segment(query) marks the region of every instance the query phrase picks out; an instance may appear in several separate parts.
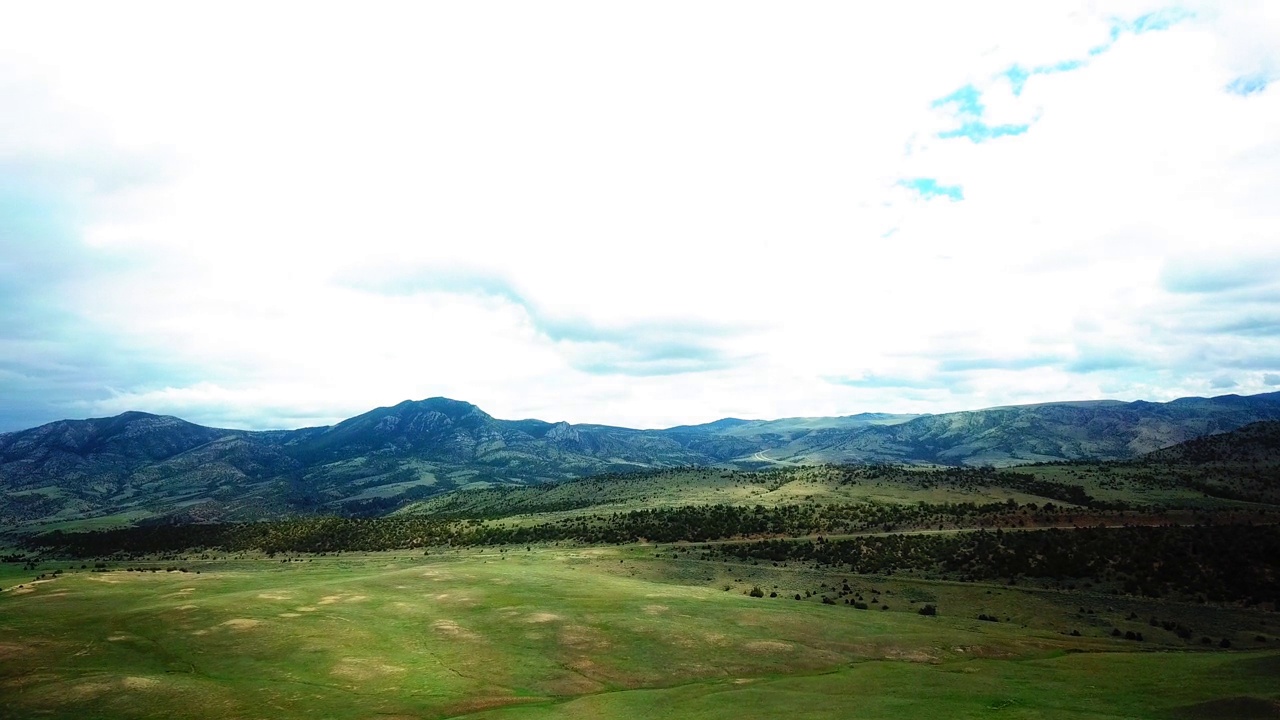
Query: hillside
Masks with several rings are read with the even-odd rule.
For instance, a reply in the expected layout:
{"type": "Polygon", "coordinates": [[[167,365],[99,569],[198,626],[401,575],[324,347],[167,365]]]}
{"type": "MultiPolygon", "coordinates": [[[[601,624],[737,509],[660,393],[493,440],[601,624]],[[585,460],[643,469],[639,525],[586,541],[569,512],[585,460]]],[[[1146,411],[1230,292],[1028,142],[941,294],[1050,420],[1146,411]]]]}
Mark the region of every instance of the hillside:
{"type": "Polygon", "coordinates": [[[1007,407],[920,417],[868,414],[831,418],[796,418],[768,421],[728,419],[702,425],[648,431],[599,425],[496,419],[469,403],[439,397],[379,408],[328,427],[258,432],[202,427],[177,418],[130,412],[111,418],[62,421],[0,436],[0,523],[10,527],[113,525],[162,518],[184,521],[244,520],[316,513],[379,515],[455,488],[533,484],[602,474],[698,465],[747,469],[817,463],[894,463],[924,465],[1010,465],[1027,462],[1067,460],[1125,460],[1196,437],[1229,431],[1260,420],[1280,420],[1280,392],[1246,397],[1188,398],[1165,403],[1103,401],[1007,407]]]}

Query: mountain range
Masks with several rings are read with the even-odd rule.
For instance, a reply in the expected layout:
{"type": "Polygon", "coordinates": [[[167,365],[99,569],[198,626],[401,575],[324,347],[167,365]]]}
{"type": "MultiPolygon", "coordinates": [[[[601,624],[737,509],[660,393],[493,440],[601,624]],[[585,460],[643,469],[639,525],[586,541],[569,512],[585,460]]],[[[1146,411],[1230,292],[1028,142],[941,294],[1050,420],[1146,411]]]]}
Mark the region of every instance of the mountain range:
{"type": "Polygon", "coordinates": [[[839,417],[768,420],[723,419],[710,423],[655,430],[494,418],[470,403],[440,397],[379,408],[328,427],[267,431],[228,430],[201,426],[175,417],[131,412],[108,418],[59,421],[28,430],[0,434],[0,527],[103,526],[160,519],[180,521],[245,520],[315,512],[382,514],[410,502],[459,487],[491,483],[530,484],[600,474],[689,465],[716,465],[750,469],[794,464],[851,462],[932,465],[1008,465],[1074,459],[1123,460],[1262,420],[1280,420],[1280,393],[1178,399],[1167,403],[1106,401],[1062,402],[920,416],[873,413],[839,417]]]}

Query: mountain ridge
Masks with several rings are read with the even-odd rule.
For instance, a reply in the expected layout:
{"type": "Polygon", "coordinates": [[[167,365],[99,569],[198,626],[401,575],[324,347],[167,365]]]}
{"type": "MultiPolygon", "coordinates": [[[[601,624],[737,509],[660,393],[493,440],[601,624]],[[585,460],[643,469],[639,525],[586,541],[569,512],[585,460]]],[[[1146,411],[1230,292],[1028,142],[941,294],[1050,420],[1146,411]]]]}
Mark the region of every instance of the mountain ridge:
{"type": "Polygon", "coordinates": [[[52,524],[95,518],[257,519],[301,512],[381,513],[418,499],[468,485],[541,483],[599,474],[694,465],[718,465],[751,470],[780,463],[894,463],[924,465],[1001,465],[1075,459],[1126,460],[1194,438],[1229,431],[1261,420],[1280,420],[1279,393],[1183,398],[1165,403],[1104,401],[1046,403],[917,416],[870,413],[829,418],[723,419],[709,423],[651,430],[528,419],[502,421],[466,401],[436,397],[377,408],[329,426],[261,431],[209,428],[172,416],[132,411],[111,417],[60,421],[0,435],[0,522],[7,525],[52,524]]]}

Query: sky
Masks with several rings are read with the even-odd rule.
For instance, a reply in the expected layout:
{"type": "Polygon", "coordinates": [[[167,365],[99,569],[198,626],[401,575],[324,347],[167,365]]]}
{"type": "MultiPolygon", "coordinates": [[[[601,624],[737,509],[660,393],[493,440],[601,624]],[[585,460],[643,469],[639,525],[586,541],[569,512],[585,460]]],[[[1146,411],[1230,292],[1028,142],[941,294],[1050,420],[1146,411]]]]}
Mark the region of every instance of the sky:
{"type": "Polygon", "coordinates": [[[726,417],[765,418],[883,412],[944,412],[1009,404],[1102,398],[1154,400],[1280,390],[1280,2],[1013,1],[1003,2],[452,2],[448,3],[6,3],[0,28],[0,431],[140,409],[222,427],[258,429],[322,425],[401,400],[443,396],[470,401],[496,417],[660,427],[726,417]]]}

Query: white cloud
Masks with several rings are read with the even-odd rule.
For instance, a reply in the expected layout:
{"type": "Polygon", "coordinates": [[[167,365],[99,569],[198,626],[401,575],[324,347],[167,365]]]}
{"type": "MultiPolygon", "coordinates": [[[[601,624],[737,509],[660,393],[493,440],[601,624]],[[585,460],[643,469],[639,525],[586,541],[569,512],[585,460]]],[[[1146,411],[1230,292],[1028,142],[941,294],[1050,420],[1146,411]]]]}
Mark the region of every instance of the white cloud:
{"type": "MultiPolygon", "coordinates": [[[[1162,30],[1123,34],[1100,55],[1116,22],[1162,9],[1146,1],[1096,8],[1063,3],[897,4],[872,11],[837,3],[790,8],[748,3],[610,7],[586,2],[484,6],[391,4],[360,11],[311,4],[227,5],[207,11],[166,4],[19,8],[0,33],[1,94],[15,108],[0,134],[0,160],[20,156],[42,167],[95,165],[93,186],[61,190],[84,198],[77,251],[89,264],[111,263],[60,293],[60,307],[125,349],[157,359],[155,375],[125,373],[71,398],[89,414],[138,407],[244,426],[322,422],[408,397],[443,394],[473,401],[497,415],[654,425],[739,416],[947,410],[1011,402],[1107,396],[1163,398],[1210,389],[1231,362],[1235,392],[1262,391],[1280,347],[1277,335],[1214,337],[1218,355],[1206,351],[1201,307],[1165,287],[1166,268],[1213,253],[1248,262],[1276,245],[1280,221],[1271,193],[1280,178],[1280,85],[1243,97],[1223,90],[1242,73],[1273,73],[1280,32],[1271,4],[1191,5],[1189,18],[1162,30]],[[956,121],[931,103],[968,84],[981,92],[986,124],[1030,124],[1026,133],[979,142],[937,136],[956,121]],[[406,275],[466,271],[506,289],[352,287],[353,269],[391,267],[406,275]],[[1086,58],[1082,68],[1030,77],[1016,96],[1002,72],[1086,58]],[[922,198],[899,184],[911,177],[962,187],[964,201],[922,198]],[[893,388],[831,382],[876,376],[930,379],[935,387],[893,388]],[[944,358],[1002,359],[1007,367],[942,372],[944,358]],[[105,183],[140,169],[149,182],[105,183]],[[1010,370],[1022,358],[1059,360],[1010,370]]],[[[1247,305],[1257,328],[1280,303],[1272,298],[1247,305]]],[[[1245,320],[1229,302],[1214,312],[1245,320]]]]}

